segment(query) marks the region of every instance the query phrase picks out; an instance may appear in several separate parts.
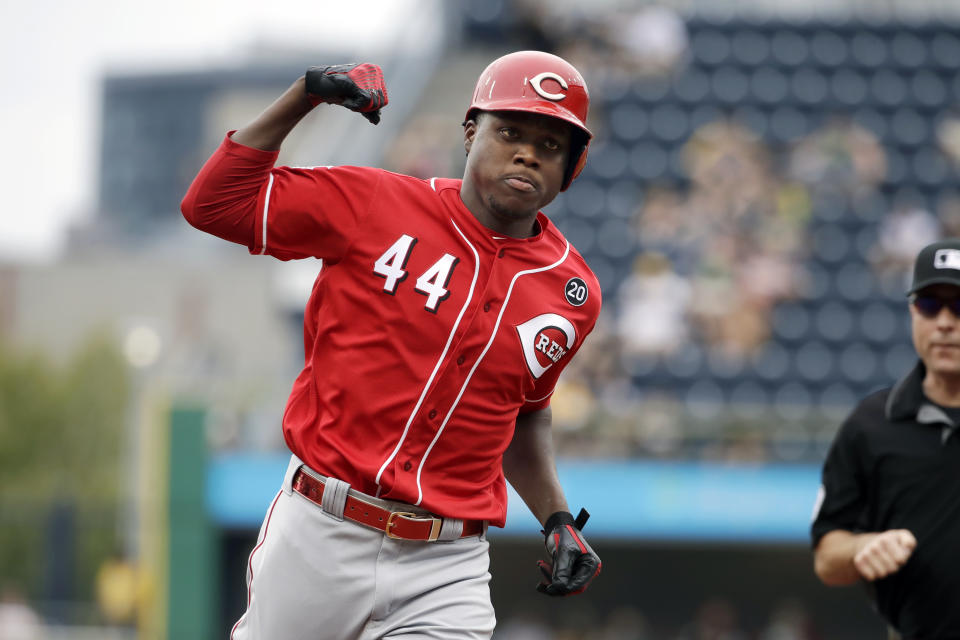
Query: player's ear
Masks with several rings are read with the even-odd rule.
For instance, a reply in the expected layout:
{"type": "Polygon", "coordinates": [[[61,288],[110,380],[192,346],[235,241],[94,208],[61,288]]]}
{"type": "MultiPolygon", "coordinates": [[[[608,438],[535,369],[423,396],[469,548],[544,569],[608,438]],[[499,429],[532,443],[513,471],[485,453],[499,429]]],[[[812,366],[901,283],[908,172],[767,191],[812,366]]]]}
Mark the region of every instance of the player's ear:
{"type": "Polygon", "coordinates": [[[463,122],[464,132],[464,147],[467,154],[471,151],[472,144],[477,132],[477,123],[475,119],[469,119],[463,122]]]}

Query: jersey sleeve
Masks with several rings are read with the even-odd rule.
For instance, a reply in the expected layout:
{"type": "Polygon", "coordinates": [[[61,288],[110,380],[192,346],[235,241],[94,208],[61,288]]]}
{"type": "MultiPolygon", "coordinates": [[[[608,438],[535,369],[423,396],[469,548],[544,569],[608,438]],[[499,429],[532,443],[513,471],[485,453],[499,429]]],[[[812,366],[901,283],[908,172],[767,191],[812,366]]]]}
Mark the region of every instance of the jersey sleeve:
{"type": "Polygon", "coordinates": [[[278,156],[278,152],[263,151],[238,144],[229,139],[232,131],[227,134],[219,147],[205,163],[192,182],[181,203],[181,211],[185,219],[196,228],[226,240],[251,247],[253,243],[257,203],[262,186],[267,182],[269,174],[278,156]]]}
{"type": "Polygon", "coordinates": [[[360,167],[322,167],[302,168],[280,167],[272,170],[260,193],[255,213],[254,238],[250,251],[255,254],[266,254],[282,259],[313,257],[322,259],[331,264],[338,262],[346,252],[376,200],[383,172],[376,169],[360,167]]]}
{"type": "Polygon", "coordinates": [[[193,181],[181,205],[182,214],[193,226],[224,239],[246,245],[251,253],[269,255],[282,259],[315,257],[334,264],[342,257],[376,198],[382,171],[364,167],[315,167],[309,168],[273,167],[279,153],[251,148],[232,141],[230,132],[193,181]]]}
{"type": "Polygon", "coordinates": [[[524,401],[519,410],[520,414],[529,413],[543,409],[549,406],[560,376],[567,364],[569,364],[576,355],[593,326],[591,326],[567,356],[559,363],[553,364],[537,381],[532,392],[526,395],[524,401]]]}
{"type": "Polygon", "coordinates": [[[812,546],[816,547],[822,537],[831,531],[840,529],[855,532],[863,527],[862,520],[868,503],[866,480],[863,468],[860,444],[860,435],[854,413],[841,427],[830,448],[822,470],[822,482],[817,500],[811,528],[812,546]]]}

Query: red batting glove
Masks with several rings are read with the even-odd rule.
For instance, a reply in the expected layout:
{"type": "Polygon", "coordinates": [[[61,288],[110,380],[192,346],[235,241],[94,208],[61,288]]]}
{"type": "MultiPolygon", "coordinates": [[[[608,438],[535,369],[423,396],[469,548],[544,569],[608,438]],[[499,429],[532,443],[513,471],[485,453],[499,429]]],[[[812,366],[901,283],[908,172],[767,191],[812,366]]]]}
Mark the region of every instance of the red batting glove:
{"type": "Polygon", "coordinates": [[[339,104],[349,109],[360,113],[372,123],[377,124],[380,120],[380,109],[388,104],[388,97],[381,68],[375,64],[364,63],[314,67],[310,67],[305,74],[306,93],[308,98],[313,105],[321,103],[339,104]]]}

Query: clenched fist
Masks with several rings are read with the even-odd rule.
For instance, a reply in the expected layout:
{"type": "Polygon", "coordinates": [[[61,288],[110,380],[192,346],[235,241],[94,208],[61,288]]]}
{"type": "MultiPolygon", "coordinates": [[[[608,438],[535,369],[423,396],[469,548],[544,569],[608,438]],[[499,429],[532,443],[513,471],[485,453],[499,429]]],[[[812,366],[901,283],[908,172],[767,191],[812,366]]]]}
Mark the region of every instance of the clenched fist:
{"type": "Polygon", "coordinates": [[[579,524],[569,512],[562,511],[552,514],[544,525],[545,545],[551,557],[550,561],[537,561],[543,578],[537,588],[539,592],[552,596],[562,596],[578,594],[584,591],[601,570],[601,560],[586,541],[580,530],[589,515],[584,512],[579,524]]]}
{"type": "Polygon", "coordinates": [[[305,87],[308,99],[315,106],[320,103],[338,104],[360,113],[373,124],[380,122],[380,109],[388,104],[388,96],[381,69],[378,65],[367,63],[357,64],[348,64],[318,67],[310,67],[305,74],[305,87]]]}
{"type": "Polygon", "coordinates": [[[909,530],[903,529],[885,531],[865,539],[863,546],[858,550],[853,559],[854,566],[863,578],[869,581],[878,580],[898,571],[908,560],[917,544],[915,537],[909,530]]]}

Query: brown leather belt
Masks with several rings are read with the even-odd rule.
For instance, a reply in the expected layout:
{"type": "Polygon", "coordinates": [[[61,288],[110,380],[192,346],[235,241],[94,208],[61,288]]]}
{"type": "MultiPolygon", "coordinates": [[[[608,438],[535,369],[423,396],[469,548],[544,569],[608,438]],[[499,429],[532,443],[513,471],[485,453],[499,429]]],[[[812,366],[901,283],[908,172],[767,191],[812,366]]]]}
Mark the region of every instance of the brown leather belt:
{"type": "MultiPolygon", "coordinates": [[[[444,518],[410,512],[388,510],[348,493],[344,508],[343,517],[364,525],[384,532],[388,537],[407,540],[432,541],[438,540],[444,518]]],[[[320,506],[325,486],[323,480],[314,477],[300,468],[295,472],[292,482],[292,489],[320,506]]],[[[484,530],[484,520],[464,520],[460,538],[481,535],[484,530]]]]}

